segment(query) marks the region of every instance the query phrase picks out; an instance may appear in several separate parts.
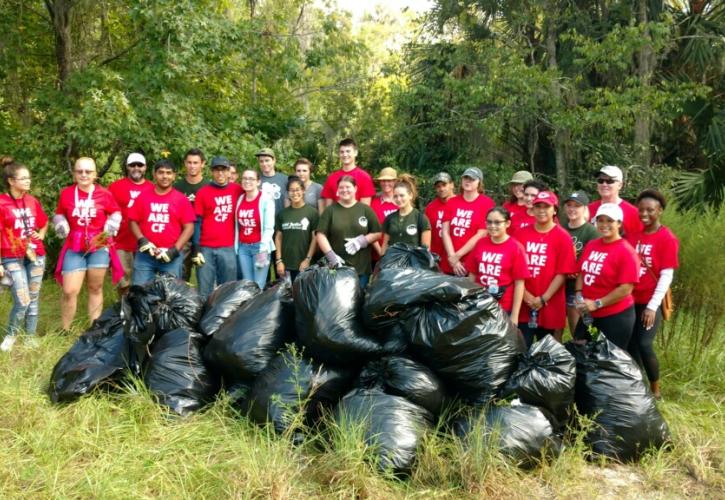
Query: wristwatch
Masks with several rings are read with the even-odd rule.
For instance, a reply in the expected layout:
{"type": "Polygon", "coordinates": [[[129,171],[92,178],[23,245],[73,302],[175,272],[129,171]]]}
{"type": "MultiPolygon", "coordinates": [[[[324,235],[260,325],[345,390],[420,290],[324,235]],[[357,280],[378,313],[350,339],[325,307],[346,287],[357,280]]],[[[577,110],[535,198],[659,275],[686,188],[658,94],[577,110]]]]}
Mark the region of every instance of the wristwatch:
{"type": "Polygon", "coordinates": [[[603,307],[603,304],[601,299],[596,299],[594,302],[595,305],[597,309],[599,309],[603,307]]]}

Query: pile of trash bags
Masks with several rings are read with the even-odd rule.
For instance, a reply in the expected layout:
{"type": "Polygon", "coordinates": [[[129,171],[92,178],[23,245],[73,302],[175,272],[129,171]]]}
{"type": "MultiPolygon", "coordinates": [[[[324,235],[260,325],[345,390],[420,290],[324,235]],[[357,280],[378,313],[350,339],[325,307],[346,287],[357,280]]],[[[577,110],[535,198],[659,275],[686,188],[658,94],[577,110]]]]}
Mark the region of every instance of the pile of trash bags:
{"type": "Polygon", "coordinates": [[[478,435],[508,459],[525,467],[559,454],[564,429],[571,420],[575,403],[579,412],[593,417],[597,425],[586,436],[594,452],[622,460],[634,460],[649,446],[660,446],[668,440],[667,428],[633,360],[602,337],[585,345],[562,345],[549,336],[525,350],[521,334],[486,290],[467,279],[440,274],[436,256],[424,248],[396,244],[379,260],[366,290],[362,290],[354,268],[315,265],[302,272],[293,283],[281,279],[262,290],[254,283],[242,280],[221,285],[204,302],[192,286],[164,275],[143,286],[133,286],[122,302],[104,312],[55,365],[48,390],[53,402],[70,402],[100,387],[116,387],[131,375],[142,379],[158,402],[179,415],[188,415],[213,402],[222,388],[247,417],[299,445],[312,433],[330,436],[336,432],[357,436],[368,446],[370,457],[380,469],[405,473],[412,470],[426,433],[443,428],[466,443],[478,435]]]}

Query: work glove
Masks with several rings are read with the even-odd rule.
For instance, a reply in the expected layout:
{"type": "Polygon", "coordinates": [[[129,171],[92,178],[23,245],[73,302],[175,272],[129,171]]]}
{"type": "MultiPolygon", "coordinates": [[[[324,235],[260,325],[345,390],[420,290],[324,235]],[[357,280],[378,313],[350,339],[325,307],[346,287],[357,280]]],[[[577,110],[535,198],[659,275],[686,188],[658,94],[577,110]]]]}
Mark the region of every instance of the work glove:
{"type": "Polygon", "coordinates": [[[66,217],[61,214],[57,214],[53,217],[52,222],[53,226],[56,233],[60,238],[66,238],[70,232],[70,228],[66,217]]]}
{"type": "Polygon", "coordinates": [[[343,259],[339,256],[332,250],[331,250],[324,255],[328,263],[331,268],[336,268],[343,267],[344,263],[343,259]]]}
{"type": "Polygon", "coordinates": [[[359,235],[354,238],[346,238],[345,248],[346,252],[350,255],[355,255],[359,250],[368,247],[368,241],[365,235],[359,235]]]}
{"type": "Polygon", "coordinates": [[[168,249],[163,249],[158,252],[156,256],[156,259],[164,263],[169,263],[179,256],[180,254],[176,247],[172,247],[168,249]]]}
{"type": "Polygon", "coordinates": [[[255,267],[259,269],[261,269],[269,265],[270,262],[269,257],[269,253],[267,252],[262,252],[255,255],[255,267]]]}
{"type": "Polygon", "coordinates": [[[205,259],[199,247],[195,245],[191,249],[191,262],[197,266],[201,266],[205,264],[205,259]]]}
{"type": "Polygon", "coordinates": [[[119,212],[113,212],[107,219],[104,226],[104,232],[108,233],[111,236],[116,236],[119,230],[122,218],[121,213],[119,212]]]}
{"type": "Polygon", "coordinates": [[[143,253],[147,253],[151,256],[155,258],[158,248],[146,238],[144,236],[138,240],[138,248],[139,252],[143,253]]]}

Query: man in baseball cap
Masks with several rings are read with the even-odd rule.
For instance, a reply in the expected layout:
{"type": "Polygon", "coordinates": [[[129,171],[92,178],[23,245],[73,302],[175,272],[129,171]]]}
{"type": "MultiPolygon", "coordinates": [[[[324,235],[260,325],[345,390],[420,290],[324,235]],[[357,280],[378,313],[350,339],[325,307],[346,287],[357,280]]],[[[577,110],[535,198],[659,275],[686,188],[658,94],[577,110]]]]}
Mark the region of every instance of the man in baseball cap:
{"type": "Polygon", "coordinates": [[[467,177],[475,180],[479,180],[482,184],[483,180],[483,176],[482,172],[479,168],[475,167],[469,167],[463,172],[462,177],[467,177]]]}
{"type": "Polygon", "coordinates": [[[443,245],[441,232],[442,228],[442,221],[448,200],[454,196],[454,192],[455,186],[452,177],[446,172],[440,172],[434,176],[433,181],[436,197],[425,207],[425,213],[429,220],[432,228],[430,251],[440,256],[445,255],[445,250],[443,245]]]}
{"type": "Polygon", "coordinates": [[[280,213],[284,207],[287,196],[287,187],[288,175],[276,172],[276,157],[272,148],[266,148],[262,148],[255,154],[261,171],[261,191],[269,196],[275,202],[275,213],[280,213]]]}
{"type": "MultiPolygon", "coordinates": [[[[622,171],[619,167],[612,165],[604,165],[596,172],[597,190],[601,198],[589,204],[589,208],[590,214],[596,214],[600,205],[604,203],[611,203],[619,205],[624,215],[623,226],[622,224],[624,234],[633,234],[641,231],[643,227],[639,217],[637,208],[627,201],[620,198],[619,194],[623,186],[623,175],[622,171]]],[[[595,216],[590,222],[594,223],[595,216]]]]}

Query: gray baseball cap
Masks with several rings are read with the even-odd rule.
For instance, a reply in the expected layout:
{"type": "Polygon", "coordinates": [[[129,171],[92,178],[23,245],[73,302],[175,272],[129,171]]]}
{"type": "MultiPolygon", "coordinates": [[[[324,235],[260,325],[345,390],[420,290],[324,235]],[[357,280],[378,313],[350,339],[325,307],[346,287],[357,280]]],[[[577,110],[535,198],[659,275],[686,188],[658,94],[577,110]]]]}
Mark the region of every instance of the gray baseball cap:
{"type": "Polygon", "coordinates": [[[475,167],[469,167],[463,172],[462,177],[467,177],[481,181],[483,181],[483,176],[482,172],[479,168],[475,167]]]}

